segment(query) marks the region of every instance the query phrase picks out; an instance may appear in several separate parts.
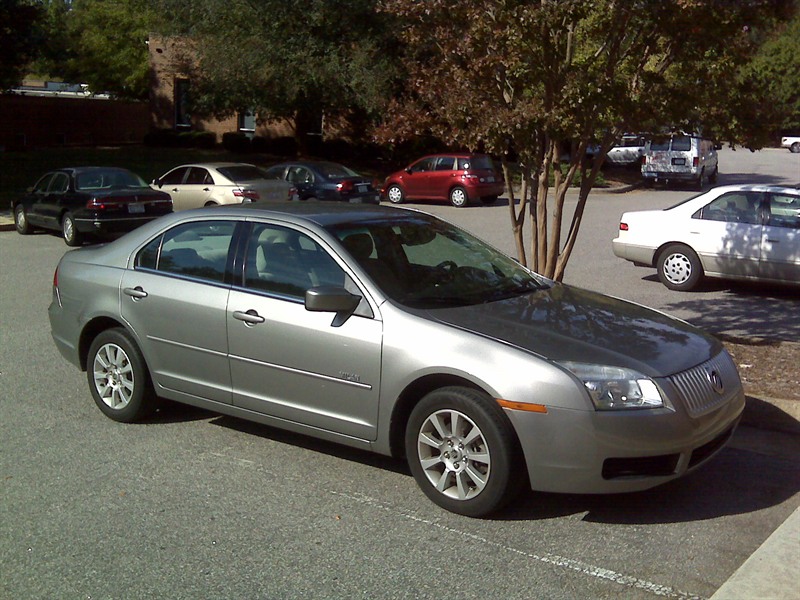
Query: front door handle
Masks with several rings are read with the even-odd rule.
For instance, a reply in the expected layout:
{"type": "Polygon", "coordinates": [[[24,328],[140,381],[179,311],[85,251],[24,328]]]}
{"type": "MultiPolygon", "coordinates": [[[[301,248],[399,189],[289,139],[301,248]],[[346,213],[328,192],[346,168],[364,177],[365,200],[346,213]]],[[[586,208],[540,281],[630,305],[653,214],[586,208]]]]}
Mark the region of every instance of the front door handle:
{"type": "Polygon", "coordinates": [[[146,298],[149,294],[143,290],[139,285],[135,288],[124,288],[123,293],[131,297],[135,301],[146,298]]]}
{"type": "Polygon", "coordinates": [[[259,324],[265,322],[265,318],[259,315],[253,308],[245,312],[241,311],[233,311],[233,317],[238,320],[243,321],[247,325],[252,325],[259,324]]]}

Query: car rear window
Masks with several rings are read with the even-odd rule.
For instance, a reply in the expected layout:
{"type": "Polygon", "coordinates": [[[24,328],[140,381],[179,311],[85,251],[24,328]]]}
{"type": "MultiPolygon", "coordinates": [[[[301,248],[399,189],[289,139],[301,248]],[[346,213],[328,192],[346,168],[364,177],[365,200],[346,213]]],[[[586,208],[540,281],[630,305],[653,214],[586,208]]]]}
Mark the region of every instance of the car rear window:
{"type": "Polygon", "coordinates": [[[250,181],[260,179],[265,179],[266,175],[264,171],[254,166],[246,165],[237,166],[223,167],[217,169],[221,174],[230,180],[235,182],[246,181],[250,181]]]}
{"type": "Polygon", "coordinates": [[[359,175],[350,169],[342,165],[334,163],[323,163],[319,165],[319,169],[325,178],[330,179],[338,179],[350,177],[356,177],[359,175]]]}
{"type": "Polygon", "coordinates": [[[79,173],[75,177],[75,186],[77,190],[96,190],[114,187],[130,187],[134,188],[147,187],[147,184],[137,175],[129,171],[121,169],[98,169],[79,173]]]}

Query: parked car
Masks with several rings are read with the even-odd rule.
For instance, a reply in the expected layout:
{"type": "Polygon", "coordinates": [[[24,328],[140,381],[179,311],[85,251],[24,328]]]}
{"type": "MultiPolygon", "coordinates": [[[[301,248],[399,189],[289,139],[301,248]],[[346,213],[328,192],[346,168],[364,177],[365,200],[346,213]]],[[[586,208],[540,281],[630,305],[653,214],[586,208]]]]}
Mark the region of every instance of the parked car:
{"type": "Polygon", "coordinates": [[[485,204],[494,203],[505,190],[505,184],[501,173],[495,169],[490,156],[480,154],[450,153],[426,156],[416,161],[404,169],[391,174],[386,179],[383,187],[385,196],[391,203],[398,204],[408,200],[438,200],[449,201],[454,207],[462,207],[479,200],[485,204]]]}
{"type": "Polygon", "coordinates": [[[646,142],[641,162],[641,172],[646,184],[678,182],[691,182],[701,191],[707,182],[716,183],[718,176],[718,162],[717,145],[712,141],[693,135],[680,133],[667,136],[658,136],[646,142]]]}
{"type": "Polygon", "coordinates": [[[638,265],[657,268],[660,281],[671,290],[693,290],[705,276],[710,277],[790,283],[800,283],[800,189],[758,185],[732,185],[717,187],[664,210],[639,211],[623,213],[619,228],[619,236],[613,240],[613,250],[616,256],[629,260],[638,265]]]}
{"type": "Polygon", "coordinates": [[[789,149],[793,153],[800,153],[800,136],[783,136],[781,140],[781,147],[789,149]]]}
{"type": "Polygon", "coordinates": [[[298,161],[282,163],[269,167],[266,171],[268,177],[287,181],[296,187],[300,200],[338,201],[351,203],[376,204],[380,201],[379,193],[369,178],[361,175],[346,166],[337,163],[324,161],[298,161]]]}
{"type": "MultiPolygon", "coordinates": [[[[639,166],[643,155],[646,141],[646,137],[641,134],[633,134],[625,133],[608,152],[605,160],[604,165],[625,167],[634,165],[639,166]]],[[[587,155],[591,157],[595,156],[599,150],[599,146],[594,145],[587,148],[587,155]]]]}
{"type": "Polygon", "coordinates": [[[70,246],[81,246],[86,236],[101,238],[126,232],[172,211],[173,207],[169,194],[151,190],[141,177],[130,171],[121,168],[89,166],[57,169],[44,174],[21,198],[12,200],[11,205],[18,233],[26,235],[38,228],[62,232],[65,243],[70,246]]]}
{"type": "Polygon", "coordinates": [[[56,269],[49,315],[53,338],[64,358],[86,372],[91,395],[101,411],[115,421],[133,422],[156,410],[159,397],[371,451],[406,458],[419,487],[440,507],[465,515],[482,516],[502,507],[524,483],[539,491],[600,493],[642,490],[675,479],[704,463],[729,440],[745,405],[737,368],[719,341],[684,322],[638,305],[548,281],[455,226],[420,212],[389,207],[317,203],[255,204],[178,212],[107,245],[65,254],[56,269]]]}
{"type": "Polygon", "coordinates": [[[284,201],[296,199],[296,191],[290,183],[276,181],[267,176],[265,170],[257,166],[245,163],[219,162],[182,165],[177,167],[152,182],[151,188],[169,191],[172,197],[175,211],[217,205],[261,201],[284,201]]]}

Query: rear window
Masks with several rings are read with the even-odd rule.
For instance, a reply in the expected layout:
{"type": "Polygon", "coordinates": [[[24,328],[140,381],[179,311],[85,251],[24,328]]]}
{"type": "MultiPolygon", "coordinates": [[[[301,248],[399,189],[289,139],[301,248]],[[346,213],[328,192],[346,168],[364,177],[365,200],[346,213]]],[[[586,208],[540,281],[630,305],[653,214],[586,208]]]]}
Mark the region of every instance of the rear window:
{"type": "Polygon", "coordinates": [[[662,138],[651,140],[650,149],[654,151],[687,151],[691,150],[691,137],[687,136],[675,136],[671,138],[662,138]]]}
{"type": "Polygon", "coordinates": [[[326,179],[340,179],[350,177],[358,177],[358,174],[345,166],[335,163],[322,163],[317,167],[326,179]]]}
{"type": "Polygon", "coordinates": [[[234,166],[217,168],[219,172],[228,179],[234,182],[249,181],[266,178],[266,174],[263,170],[251,165],[242,165],[240,166],[234,166]]]}
{"type": "Polygon", "coordinates": [[[147,187],[147,184],[137,175],[127,170],[126,169],[96,169],[89,171],[82,172],[77,174],[75,182],[75,186],[77,190],[100,190],[114,187],[119,188],[126,188],[124,187],[136,188],[147,187]]]}

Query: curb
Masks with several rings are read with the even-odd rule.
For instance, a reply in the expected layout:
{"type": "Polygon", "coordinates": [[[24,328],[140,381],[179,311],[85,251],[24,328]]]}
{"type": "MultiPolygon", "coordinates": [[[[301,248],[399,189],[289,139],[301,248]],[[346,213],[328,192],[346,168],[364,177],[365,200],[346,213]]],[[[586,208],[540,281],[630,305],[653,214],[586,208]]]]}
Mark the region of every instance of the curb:
{"type": "Polygon", "coordinates": [[[9,210],[0,211],[0,231],[11,231],[15,229],[15,225],[13,217],[9,210]]]}

